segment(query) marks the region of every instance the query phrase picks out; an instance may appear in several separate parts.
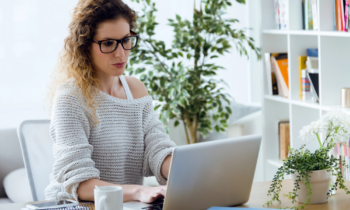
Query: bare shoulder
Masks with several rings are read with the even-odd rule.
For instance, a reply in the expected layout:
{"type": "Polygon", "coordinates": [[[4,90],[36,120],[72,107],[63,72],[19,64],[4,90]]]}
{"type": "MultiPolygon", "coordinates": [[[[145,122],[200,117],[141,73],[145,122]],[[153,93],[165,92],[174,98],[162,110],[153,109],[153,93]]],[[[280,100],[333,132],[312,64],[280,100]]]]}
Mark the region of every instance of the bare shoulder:
{"type": "Polygon", "coordinates": [[[149,95],[147,89],[143,83],[138,79],[134,77],[130,76],[124,76],[129,86],[130,90],[132,94],[135,99],[141,98],[149,95]]]}

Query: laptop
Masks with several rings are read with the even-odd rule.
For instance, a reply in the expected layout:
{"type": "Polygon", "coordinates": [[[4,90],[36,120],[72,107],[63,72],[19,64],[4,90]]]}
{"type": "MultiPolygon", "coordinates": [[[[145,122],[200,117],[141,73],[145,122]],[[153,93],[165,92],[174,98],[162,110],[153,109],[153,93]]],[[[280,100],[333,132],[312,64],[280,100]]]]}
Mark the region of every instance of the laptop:
{"type": "Polygon", "coordinates": [[[138,202],[128,202],[124,203],[124,210],[188,210],[204,210],[214,206],[233,206],[246,203],[249,198],[254,176],[261,140],[261,135],[252,135],[236,138],[219,140],[175,147],[173,153],[167,185],[167,189],[164,201],[159,201],[155,203],[149,204],[138,202]]]}

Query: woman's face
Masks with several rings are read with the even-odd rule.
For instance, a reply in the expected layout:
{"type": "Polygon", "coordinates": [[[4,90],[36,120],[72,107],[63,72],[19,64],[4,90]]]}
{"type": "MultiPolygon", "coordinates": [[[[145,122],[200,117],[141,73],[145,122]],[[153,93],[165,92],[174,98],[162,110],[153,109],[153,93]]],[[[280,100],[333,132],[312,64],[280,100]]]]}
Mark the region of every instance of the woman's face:
{"type": "MultiPolygon", "coordinates": [[[[118,43],[118,47],[114,52],[106,54],[101,52],[99,44],[95,43],[91,44],[90,52],[94,69],[97,71],[98,75],[111,76],[119,76],[124,73],[126,64],[129,56],[130,50],[124,50],[120,43],[118,43]]],[[[124,18],[120,18],[116,20],[106,21],[99,24],[95,35],[93,39],[100,41],[112,39],[117,39],[119,40],[125,37],[130,35],[130,27],[128,22],[124,18]]]]}

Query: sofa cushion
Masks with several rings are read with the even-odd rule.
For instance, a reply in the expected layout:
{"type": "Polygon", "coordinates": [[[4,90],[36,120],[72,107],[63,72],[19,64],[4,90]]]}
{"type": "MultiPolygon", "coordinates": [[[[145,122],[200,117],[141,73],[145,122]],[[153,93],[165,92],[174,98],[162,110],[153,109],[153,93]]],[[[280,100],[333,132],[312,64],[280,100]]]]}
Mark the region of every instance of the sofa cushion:
{"type": "Polygon", "coordinates": [[[25,168],[21,168],[14,171],[13,171],[6,176],[3,183],[4,188],[7,195],[10,200],[16,203],[24,202],[28,202],[32,201],[32,197],[30,187],[25,168]]]}

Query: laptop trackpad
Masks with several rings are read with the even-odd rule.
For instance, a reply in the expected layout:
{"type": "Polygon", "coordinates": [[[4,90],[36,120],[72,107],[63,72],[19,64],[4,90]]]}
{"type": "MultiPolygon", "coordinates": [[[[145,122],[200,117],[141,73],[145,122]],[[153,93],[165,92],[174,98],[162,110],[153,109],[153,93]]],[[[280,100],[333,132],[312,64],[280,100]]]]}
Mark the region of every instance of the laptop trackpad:
{"type": "Polygon", "coordinates": [[[131,210],[143,209],[141,208],[152,206],[157,204],[161,204],[165,201],[163,200],[158,200],[149,204],[144,203],[136,201],[134,201],[123,203],[123,206],[124,210],[130,210],[133,209],[131,210]]]}

